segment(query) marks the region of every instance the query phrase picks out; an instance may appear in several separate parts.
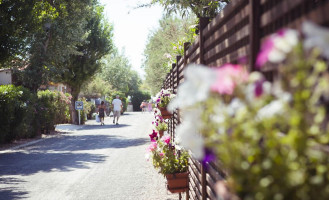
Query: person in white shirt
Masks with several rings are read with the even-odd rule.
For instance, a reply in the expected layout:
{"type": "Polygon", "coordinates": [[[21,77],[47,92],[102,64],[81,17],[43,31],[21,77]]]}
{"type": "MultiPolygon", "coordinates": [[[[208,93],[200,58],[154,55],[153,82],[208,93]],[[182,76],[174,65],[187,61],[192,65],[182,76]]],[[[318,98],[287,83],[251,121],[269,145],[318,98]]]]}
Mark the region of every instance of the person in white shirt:
{"type": "Polygon", "coordinates": [[[118,95],[115,97],[117,98],[112,101],[113,111],[113,115],[114,119],[113,120],[113,124],[115,124],[115,117],[117,117],[116,124],[117,125],[118,125],[118,121],[120,116],[122,107],[122,103],[120,99],[119,100],[119,95],[118,95]]]}

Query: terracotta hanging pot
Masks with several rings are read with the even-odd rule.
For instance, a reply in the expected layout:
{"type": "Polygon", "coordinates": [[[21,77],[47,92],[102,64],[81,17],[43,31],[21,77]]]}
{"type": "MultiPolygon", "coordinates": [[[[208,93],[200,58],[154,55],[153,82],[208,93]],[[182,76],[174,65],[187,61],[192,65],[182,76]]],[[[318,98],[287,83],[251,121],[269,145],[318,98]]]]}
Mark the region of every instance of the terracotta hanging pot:
{"type": "Polygon", "coordinates": [[[165,107],[163,108],[164,107],[159,107],[160,112],[161,110],[161,114],[163,118],[164,119],[170,119],[172,115],[165,107]]]}
{"type": "Polygon", "coordinates": [[[166,174],[167,184],[167,189],[172,193],[176,193],[185,192],[188,188],[188,172],[183,172],[185,173],[166,174]]]}
{"type": "Polygon", "coordinates": [[[159,134],[160,138],[159,136],[160,139],[164,134],[164,130],[159,130],[159,134]]]}

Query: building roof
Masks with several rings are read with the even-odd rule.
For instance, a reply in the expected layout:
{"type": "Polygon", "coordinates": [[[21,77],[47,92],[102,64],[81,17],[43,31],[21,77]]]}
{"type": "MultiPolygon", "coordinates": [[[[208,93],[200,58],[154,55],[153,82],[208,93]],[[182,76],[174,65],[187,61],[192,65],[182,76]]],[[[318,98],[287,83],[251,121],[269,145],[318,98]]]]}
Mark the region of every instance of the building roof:
{"type": "Polygon", "coordinates": [[[2,68],[1,70],[0,68],[0,72],[5,71],[11,71],[11,69],[9,68],[2,68]]]}

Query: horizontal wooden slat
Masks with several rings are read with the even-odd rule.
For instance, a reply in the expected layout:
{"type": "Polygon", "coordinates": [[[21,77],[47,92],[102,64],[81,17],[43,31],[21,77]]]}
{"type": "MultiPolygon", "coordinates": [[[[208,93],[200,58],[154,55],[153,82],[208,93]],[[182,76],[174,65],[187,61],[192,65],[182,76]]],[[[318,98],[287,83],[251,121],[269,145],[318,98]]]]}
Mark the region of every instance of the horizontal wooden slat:
{"type": "Polygon", "coordinates": [[[234,17],[234,14],[239,12],[242,7],[242,10],[244,6],[248,4],[248,1],[244,0],[236,0],[231,2],[227,5],[211,22],[203,31],[203,35],[206,37],[208,37],[210,35],[217,29],[227,22],[227,19],[228,21],[233,14],[234,17]]]}
{"type": "Polygon", "coordinates": [[[274,7],[270,10],[263,14],[262,14],[260,22],[260,26],[263,27],[277,20],[281,17],[288,13],[293,9],[302,4],[305,0],[295,0],[291,1],[283,1],[279,4],[274,7]]]}
{"type": "Polygon", "coordinates": [[[190,174],[191,176],[195,176],[197,178],[198,182],[201,182],[201,174],[199,170],[197,169],[195,165],[191,164],[190,163],[189,169],[190,167],[190,174]]]}
{"type": "MultiPolygon", "coordinates": [[[[222,54],[224,53],[224,51],[228,52],[228,48],[232,47],[238,43],[240,41],[242,41],[241,43],[243,45],[244,43],[248,43],[246,42],[249,41],[249,27],[247,26],[245,26],[238,32],[230,37],[223,40],[222,42],[215,46],[216,47],[210,50],[205,53],[205,60],[214,60],[214,56],[216,58],[222,54]],[[243,39],[247,40],[247,41],[243,42],[243,39]]],[[[241,46],[236,46],[236,48],[239,48],[241,46]]],[[[236,49],[232,48],[231,49],[233,50],[233,51],[236,49]]]]}
{"type": "MultiPolygon", "coordinates": [[[[241,32],[241,29],[246,26],[247,26],[247,29],[249,28],[248,23],[249,20],[247,12],[247,8],[243,8],[245,9],[242,11],[229,21],[230,22],[222,26],[217,30],[215,30],[213,34],[211,36],[207,37],[205,41],[204,48],[207,49],[212,45],[219,43],[217,42],[222,42],[224,39],[236,34],[240,34],[235,32],[241,32]]],[[[247,30],[246,29],[247,33],[249,33],[249,30],[247,30]]]]}
{"type": "Polygon", "coordinates": [[[221,66],[226,63],[231,63],[238,62],[240,58],[242,58],[248,55],[249,55],[249,45],[242,47],[238,49],[230,54],[224,56],[219,59],[213,61],[209,63],[206,64],[209,66],[221,66]]]}
{"type": "Polygon", "coordinates": [[[198,181],[196,177],[192,176],[190,178],[190,184],[194,186],[193,187],[194,189],[192,190],[198,190],[199,193],[202,191],[200,182],[198,181]]]}
{"type": "Polygon", "coordinates": [[[199,38],[197,38],[194,43],[190,46],[186,52],[186,56],[189,57],[190,57],[190,55],[196,51],[199,47],[199,38]]]}
{"type": "Polygon", "coordinates": [[[188,57],[187,61],[189,62],[187,63],[192,63],[196,62],[196,61],[199,57],[200,53],[200,49],[197,49],[197,50],[193,52],[190,56],[191,57],[188,57]]]}
{"type": "Polygon", "coordinates": [[[208,195],[209,199],[213,199],[213,200],[217,199],[216,195],[213,191],[209,186],[207,186],[206,190],[207,192],[207,197],[208,195]]]}
{"type": "Polygon", "coordinates": [[[210,164],[207,169],[207,172],[209,176],[212,180],[214,182],[219,181],[217,180],[222,180],[224,177],[221,176],[220,172],[216,169],[214,169],[210,164]]]}

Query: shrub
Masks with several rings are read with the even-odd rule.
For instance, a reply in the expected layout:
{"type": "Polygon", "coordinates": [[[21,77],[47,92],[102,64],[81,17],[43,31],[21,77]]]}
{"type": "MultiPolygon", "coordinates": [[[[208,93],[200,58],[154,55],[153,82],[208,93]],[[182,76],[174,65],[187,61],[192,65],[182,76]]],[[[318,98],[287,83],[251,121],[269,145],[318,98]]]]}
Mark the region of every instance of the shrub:
{"type": "Polygon", "coordinates": [[[36,135],[37,131],[36,112],[35,108],[36,100],[36,96],[32,94],[29,90],[21,86],[17,87],[13,85],[4,85],[0,87],[0,143],[10,142],[15,139],[32,137],[36,135]]]}
{"type": "Polygon", "coordinates": [[[131,97],[132,95],[131,101],[133,105],[133,110],[136,111],[141,111],[140,105],[143,100],[147,100],[151,98],[151,95],[147,92],[139,91],[137,91],[133,93],[132,93],[131,97]]]}
{"type": "MultiPolygon", "coordinates": [[[[80,114],[81,124],[84,124],[86,120],[88,119],[88,115],[91,116],[93,111],[94,111],[95,107],[96,106],[92,103],[85,100],[87,99],[83,98],[78,100],[83,102],[83,110],[80,111],[80,114]],[[87,119],[86,118],[87,115],[87,119]]],[[[77,110],[76,112],[78,112],[77,110]]]]}
{"type": "Polygon", "coordinates": [[[47,130],[45,131],[54,130],[54,126],[55,124],[66,123],[70,120],[69,108],[70,104],[70,100],[71,96],[69,94],[65,94],[61,92],[45,90],[46,91],[39,91],[38,94],[38,103],[39,103],[37,108],[39,121],[41,130],[47,130]]]}

